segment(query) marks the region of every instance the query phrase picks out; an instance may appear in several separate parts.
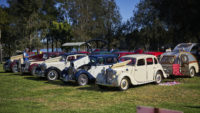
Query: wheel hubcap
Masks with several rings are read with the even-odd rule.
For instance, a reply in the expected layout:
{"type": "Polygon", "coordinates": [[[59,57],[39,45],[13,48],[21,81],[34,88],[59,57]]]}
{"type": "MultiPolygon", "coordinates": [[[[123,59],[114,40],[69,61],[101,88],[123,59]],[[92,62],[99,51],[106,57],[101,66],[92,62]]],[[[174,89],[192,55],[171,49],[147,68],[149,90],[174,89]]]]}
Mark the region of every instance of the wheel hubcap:
{"type": "Polygon", "coordinates": [[[190,71],[190,76],[194,76],[194,70],[192,68],[190,71]]]}
{"type": "Polygon", "coordinates": [[[161,79],[161,77],[159,73],[156,78],[157,83],[160,83],[161,79]]]}
{"type": "Polygon", "coordinates": [[[57,75],[57,72],[53,71],[49,72],[49,78],[51,79],[55,79],[57,75]]]}
{"type": "Polygon", "coordinates": [[[87,78],[84,76],[83,75],[80,79],[80,81],[81,85],[85,85],[87,81],[87,78]]]}
{"type": "Polygon", "coordinates": [[[122,89],[127,89],[128,84],[126,80],[122,80],[122,81],[121,85],[122,89]]]}

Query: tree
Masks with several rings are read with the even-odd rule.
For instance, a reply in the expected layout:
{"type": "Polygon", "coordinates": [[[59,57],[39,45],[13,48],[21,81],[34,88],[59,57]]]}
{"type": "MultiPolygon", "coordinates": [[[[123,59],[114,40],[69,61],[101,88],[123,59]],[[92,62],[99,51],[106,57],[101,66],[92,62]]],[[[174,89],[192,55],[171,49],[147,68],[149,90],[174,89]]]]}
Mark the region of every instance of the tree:
{"type": "Polygon", "coordinates": [[[50,35],[52,39],[52,51],[53,49],[53,43],[55,39],[56,44],[56,48],[58,47],[58,43],[59,41],[61,45],[64,43],[68,42],[72,40],[71,30],[71,26],[66,22],[59,22],[53,21],[50,27],[50,32],[49,36],[50,35]]]}

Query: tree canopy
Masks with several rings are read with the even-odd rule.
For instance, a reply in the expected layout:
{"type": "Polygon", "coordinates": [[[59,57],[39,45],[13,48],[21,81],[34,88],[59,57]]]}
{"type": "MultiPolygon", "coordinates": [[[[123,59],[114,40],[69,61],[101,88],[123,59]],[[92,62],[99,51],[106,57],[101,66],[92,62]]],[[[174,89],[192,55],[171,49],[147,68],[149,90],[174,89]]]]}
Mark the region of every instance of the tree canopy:
{"type": "Polygon", "coordinates": [[[132,17],[126,22],[122,22],[118,7],[115,2],[115,0],[7,0],[8,4],[8,7],[0,6],[0,26],[1,40],[5,54],[10,55],[14,54],[16,50],[22,50],[27,47],[31,49],[44,48],[47,44],[47,48],[52,47],[50,48],[60,47],[62,43],[73,41],[87,41],[91,39],[95,39],[99,38],[108,41],[108,48],[113,48],[127,50],[133,50],[138,48],[142,48],[148,50],[160,51],[164,47],[173,47],[179,43],[184,42],[200,42],[200,29],[199,31],[200,23],[198,22],[200,18],[198,15],[200,11],[199,7],[200,3],[198,0],[140,0],[133,12],[132,17]]]}

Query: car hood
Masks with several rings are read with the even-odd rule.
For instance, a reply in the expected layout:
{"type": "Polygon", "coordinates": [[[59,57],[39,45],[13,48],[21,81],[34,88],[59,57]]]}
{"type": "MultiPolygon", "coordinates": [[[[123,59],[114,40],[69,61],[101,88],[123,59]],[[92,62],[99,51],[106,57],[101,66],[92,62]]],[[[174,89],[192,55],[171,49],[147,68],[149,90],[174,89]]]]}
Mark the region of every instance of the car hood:
{"type": "Polygon", "coordinates": [[[59,62],[62,57],[60,56],[58,57],[52,58],[45,60],[45,63],[58,62],[59,62]]]}

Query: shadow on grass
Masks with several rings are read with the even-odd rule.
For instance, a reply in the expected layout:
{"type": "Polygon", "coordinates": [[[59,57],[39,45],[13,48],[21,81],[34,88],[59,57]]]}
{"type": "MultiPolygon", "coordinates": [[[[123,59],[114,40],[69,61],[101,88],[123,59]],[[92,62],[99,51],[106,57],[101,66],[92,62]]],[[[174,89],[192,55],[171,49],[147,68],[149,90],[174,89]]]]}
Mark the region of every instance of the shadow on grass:
{"type": "MultiPolygon", "coordinates": [[[[105,92],[115,92],[122,91],[117,87],[99,87],[98,85],[92,84],[90,85],[88,85],[84,87],[77,88],[77,89],[82,90],[96,91],[105,92]]],[[[138,85],[136,86],[130,85],[128,90],[131,89],[142,87],[153,84],[154,83],[147,83],[149,84],[138,85]]]]}
{"type": "Polygon", "coordinates": [[[38,81],[46,81],[46,78],[42,77],[29,76],[21,75],[24,76],[25,79],[38,81]]]}
{"type": "Polygon", "coordinates": [[[82,90],[94,91],[107,92],[112,92],[119,91],[119,89],[115,87],[108,87],[100,88],[96,85],[95,84],[91,84],[86,86],[85,86],[77,88],[77,89],[82,90]]]}
{"type": "Polygon", "coordinates": [[[200,109],[200,106],[185,106],[183,107],[192,108],[196,108],[200,109]]]}
{"type": "Polygon", "coordinates": [[[4,72],[0,72],[1,73],[10,73],[12,72],[8,72],[2,71],[4,72]]]}

